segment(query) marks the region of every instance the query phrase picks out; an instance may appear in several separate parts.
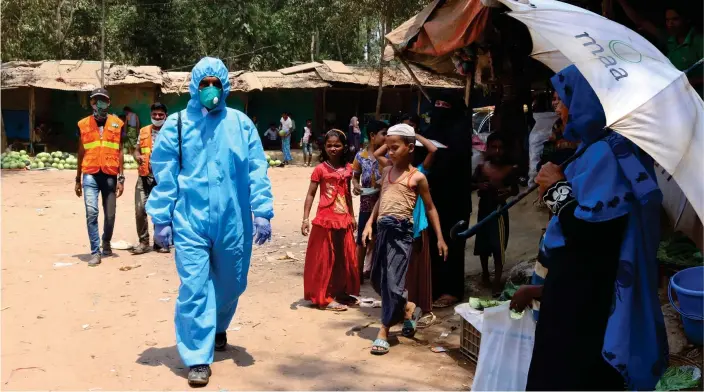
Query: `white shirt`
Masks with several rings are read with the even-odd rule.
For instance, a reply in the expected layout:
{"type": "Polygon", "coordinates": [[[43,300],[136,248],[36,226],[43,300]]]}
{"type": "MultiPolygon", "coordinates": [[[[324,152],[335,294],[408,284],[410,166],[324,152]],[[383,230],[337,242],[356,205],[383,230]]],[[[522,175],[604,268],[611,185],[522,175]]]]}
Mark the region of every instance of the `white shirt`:
{"type": "Polygon", "coordinates": [[[264,136],[268,138],[269,140],[274,141],[277,139],[277,134],[276,130],[272,129],[273,128],[268,128],[266,132],[265,131],[264,136]]]}
{"type": "Polygon", "coordinates": [[[280,120],[282,130],[286,131],[286,133],[290,133],[289,132],[293,126],[292,120],[289,116],[288,118],[284,120],[283,116],[280,120]]]}
{"type": "Polygon", "coordinates": [[[304,134],[301,141],[303,143],[308,143],[312,132],[310,128],[306,126],[305,128],[304,126],[304,134]]]}

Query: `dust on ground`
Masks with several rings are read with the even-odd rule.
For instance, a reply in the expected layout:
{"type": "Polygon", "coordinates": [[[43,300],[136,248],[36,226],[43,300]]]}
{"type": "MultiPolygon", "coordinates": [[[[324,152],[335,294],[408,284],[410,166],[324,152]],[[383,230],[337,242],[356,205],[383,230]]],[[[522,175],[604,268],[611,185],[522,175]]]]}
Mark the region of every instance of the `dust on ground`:
{"type": "MultiPolygon", "coordinates": [[[[3,172],[2,179],[2,358],[0,386],[10,390],[179,390],[187,388],[184,369],[176,350],[172,313],[179,283],[172,256],[152,253],[135,257],[122,250],[95,269],[86,266],[89,251],[83,202],[73,194],[74,171],[23,172],[3,172]]],[[[240,299],[238,311],[228,331],[229,349],[224,353],[216,353],[209,390],[233,389],[360,390],[466,390],[471,386],[474,367],[459,355],[459,319],[451,309],[437,312],[439,324],[418,333],[414,339],[392,338],[392,352],[379,358],[368,353],[378,329],[379,309],[359,308],[339,313],[310,308],[302,299],[303,265],[307,239],[300,234],[303,202],[312,168],[291,167],[269,170],[275,197],[274,241],[254,250],[247,290],[240,299]],[[445,346],[450,353],[432,353],[430,347],[445,346]],[[284,259],[288,251],[295,259],[284,259]]],[[[545,223],[528,203],[511,214],[511,235],[508,252],[509,264],[535,254],[540,229],[545,223]]],[[[135,172],[129,172],[125,192],[118,202],[114,241],[136,242],[134,199],[135,172]]],[[[474,274],[480,270],[471,240],[467,246],[467,274],[474,274]]],[[[374,296],[368,284],[363,285],[363,295],[374,296]]]]}

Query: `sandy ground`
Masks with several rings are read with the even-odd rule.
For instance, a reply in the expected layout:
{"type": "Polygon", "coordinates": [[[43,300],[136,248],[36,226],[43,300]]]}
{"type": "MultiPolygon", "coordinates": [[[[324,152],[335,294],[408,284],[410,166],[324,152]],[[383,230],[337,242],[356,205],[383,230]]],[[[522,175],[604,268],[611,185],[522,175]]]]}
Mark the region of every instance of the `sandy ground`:
{"type": "MultiPolygon", "coordinates": [[[[2,321],[1,388],[9,390],[170,390],[187,388],[184,369],[175,347],[173,309],[179,282],[171,256],[152,253],[136,257],[122,250],[95,269],[84,264],[89,252],[82,200],[73,195],[73,172],[2,172],[2,321]],[[141,266],[128,271],[119,271],[120,266],[141,266]],[[66,267],[54,263],[73,263],[66,267]]],[[[367,352],[378,330],[379,309],[354,309],[341,313],[314,310],[302,299],[303,267],[306,240],[299,232],[304,196],[312,168],[289,167],[270,171],[275,197],[274,241],[254,251],[247,290],[240,300],[239,308],[227,334],[231,346],[226,353],[217,353],[209,390],[273,389],[362,390],[467,390],[472,383],[473,367],[459,355],[459,318],[450,310],[437,313],[440,324],[419,333],[413,341],[399,336],[388,355],[376,358],[367,352]],[[450,353],[432,353],[430,347],[445,346],[450,353]],[[280,260],[289,251],[298,260],[280,260]],[[439,337],[444,331],[451,334],[445,338],[439,337]]],[[[511,239],[508,253],[509,265],[535,254],[539,232],[545,221],[529,204],[511,214],[511,239]]],[[[136,172],[130,172],[124,196],[119,199],[114,240],[136,241],[133,201],[136,172]]],[[[480,272],[478,259],[471,255],[474,243],[468,242],[467,274],[480,272]]],[[[362,294],[374,295],[367,283],[362,294]]]]}

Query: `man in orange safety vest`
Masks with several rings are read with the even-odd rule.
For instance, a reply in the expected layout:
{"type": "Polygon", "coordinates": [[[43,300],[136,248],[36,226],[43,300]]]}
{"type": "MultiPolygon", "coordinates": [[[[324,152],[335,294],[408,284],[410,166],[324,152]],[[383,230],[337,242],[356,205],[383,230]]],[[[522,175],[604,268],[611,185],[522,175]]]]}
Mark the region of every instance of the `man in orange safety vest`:
{"type": "Polygon", "coordinates": [[[75,192],[78,197],[84,196],[87,224],[91,250],[91,257],[88,263],[89,267],[101,264],[101,258],[112,255],[111,241],[115,222],[116,198],[122,195],[124,188],[123,161],[122,149],[123,123],[118,117],[107,113],[110,106],[110,98],[106,89],[98,88],[90,93],[90,103],[93,110],[93,114],[79,121],[78,126],[80,138],[77,157],[78,163],[75,187],[75,192]],[[101,250],[98,223],[98,201],[99,193],[102,197],[103,211],[105,215],[101,250]]]}
{"type": "MultiPolygon", "coordinates": [[[[150,157],[158,135],[167,117],[167,108],[163,103],[156,102],[151,107],[151,124],[140,129],[137,144],[134,149],[134,156],[139,166],[138,170],[139,176],[136,183],[135,190],[135,211],[137,231],[139,239],[139,243],[131,252],[136,255],[145,253],[151,250],[150,247],[148,223],[148,217],[145,208],[149,195],[156,184],[150,163],[150,157]]],[[[169,248],[162,247],[155,243],[153,249],[158,252],[163,253],[169,253],[169,248]]]]}

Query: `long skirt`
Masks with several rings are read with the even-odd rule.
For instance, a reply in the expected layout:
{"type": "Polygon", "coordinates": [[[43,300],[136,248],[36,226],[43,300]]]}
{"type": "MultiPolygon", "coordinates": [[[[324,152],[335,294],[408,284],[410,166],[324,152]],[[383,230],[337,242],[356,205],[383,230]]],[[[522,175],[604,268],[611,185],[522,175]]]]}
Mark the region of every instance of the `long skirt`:
{"type": "Polygon", "coordinates": [[[432,283],[430,253],[429,238],[427,230],[421,231],[421,238],[414,238],[411,260],[408,270],[406,282],[406,288],[408,292],[408,300],[414,303],[421,308],[423,312],[428,312],[432,311],[432,283]]]}
{"type": "Polygon", "coordinates": [[[373,288],[382,297],[382,324],[387,327],[391,327],[404,319],[405,311],[408,295],[406,288],[406,277],[411,256],[413,243],[413,225],[409,219],[401,220],[386,216],[379,219],[377,225],[378,229],[375,248],[375,258],[372,268],[371,280],[373,288]]]}
{"type": "Polygon", "coordinates": [[[359,295],[360,287],[360,279],[356,254],[356,247],[352,228],[342,229],[328,229],[314,224],[311,229],[305,261],[304,274],[304,298],[311,301],[319,307],[325,307],[337,297],[343,295],[359,295]]]}

